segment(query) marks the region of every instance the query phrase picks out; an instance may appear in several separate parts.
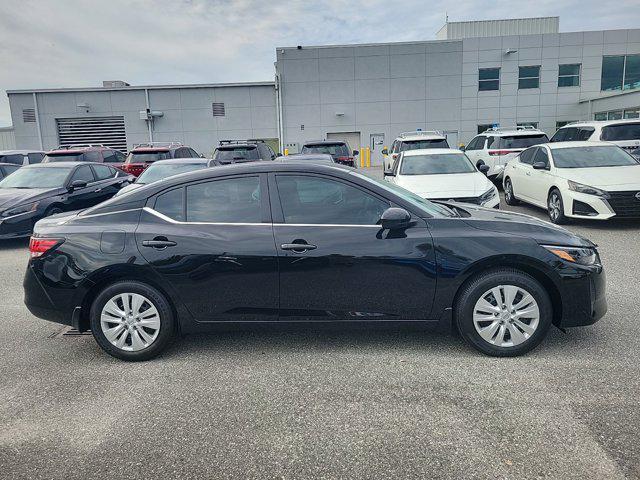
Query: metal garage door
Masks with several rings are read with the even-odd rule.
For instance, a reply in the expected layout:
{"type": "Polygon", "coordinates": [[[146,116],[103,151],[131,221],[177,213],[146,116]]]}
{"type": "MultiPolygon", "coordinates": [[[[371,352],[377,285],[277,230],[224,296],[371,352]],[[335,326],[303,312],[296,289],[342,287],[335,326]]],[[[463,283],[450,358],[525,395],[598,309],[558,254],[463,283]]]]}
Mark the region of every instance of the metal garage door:
{"type": "Polygon", "coordinates": [[[125,152],[127,151],[127,144],[125,131],[124,116],[112,116],[110,117],[70,118],[64,118],[56,119],[60,145],[87,144],[101,144],[125,152]]]}

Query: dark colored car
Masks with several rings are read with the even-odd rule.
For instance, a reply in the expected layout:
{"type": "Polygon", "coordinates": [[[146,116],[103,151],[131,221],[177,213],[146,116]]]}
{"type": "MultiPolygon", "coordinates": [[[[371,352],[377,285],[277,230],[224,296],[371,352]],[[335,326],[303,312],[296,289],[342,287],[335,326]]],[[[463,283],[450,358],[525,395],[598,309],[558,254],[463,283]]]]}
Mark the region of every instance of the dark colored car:
{"type": "Polygon", "coordinates": [[[259,161],[270,161],[275,159],[277,155],[271,147],[262,140],[222,140],[214,152],[213,159],[221,165],[225,165],[237,163],[243,163],[259,161]]]}
{"type": "Polygon", "coordinates": [[[121,152],[112,148],[103,145],[87,144],[80,145],[62,146],[57,149],[46,152],[43,163],[68,162],[82,162],[109,163],[112,167],[121,168],[125,160],[125,155],[121,152]]]}
{"type": "Polygon", "coordinates": [[[629,152],[632,156],[638,160],[640,160],[640,148],[638,148],[633,150],[632,150],[629,152]]]}
{"type": "Polygon", "coordinates": [[[328,141],[322,141],[308,142],[304,143],[300,153],[305,154],[328,154],[332,156],[335,162],[352,167],[356,167],[355,158],[359,153],[357,150],[351,150],[350,146],[345,142],[341,141],[328,141]]]}
{"type": "Polygon", "coordinates": [[[14,164],[10,163],[0,163],[0,180],[4,178],[18,170],[22,166],[14,164]]]}
{"type": "Polygon", "coordinates": [[[134,182],[122,188],[117,194],[117,196],[136,189],[148,184],[165,179],[172,176],[197,170],[215,165],[209,164],[213,160],[202,158],[178,158],[180,159],[161,160],[154,162],[137,177],[134,182]]]}
{"type": "Polygon", "coordinates": [[[12,164],[20,166],[40,163],[43,159],[45,152],[32,150],[7,150],[5,151],[0,151],[0,163],[12,164]]]}
{"type": "Polygon", "coordinates": [[[83,162],[58,162],[54,163],[44,163],[22,167],[12,174],[0,181],[0,239],[29,236],[36,222],[44,217],[68,211],[88,208],[110,198],[124,185],[132,181],[132,177],[117,169],[107,165],[83,162]]]}
{"type": "Polygon", "coordinates": [[[128,155],[121,169],[126,172],[137,177],[150,165],[156,161],[177,158],[200,158],[201,156],[192,148],[177,142],[154,142],[135,145],[128,155]]]}
{"type": "Polygon", "coordinates": [[[279,161],[291,163],[292,162],[306,162],[320,164],[335,165],[336,163],[332,156],[328,154],[297,154],[293,155],[289,155],[278,157],[279,161]]]}
{"type": "Polygon", "coordinates": [[[345,167],[281,162],[257,162],[199,170],[151,184],[82,212],[38,222],[30,244],[31,256],[24,281],[25,303],[35,316],[92,332],[98,344],[109,354],[125,360],[144,360],[159,354],[178,333],[193,333],[209,329],[213,324],[231,322],[418,321],[457,327],[468,344],[489,355],[512,356],[525,353],[540,343],[553,323],[562,328],[593,324],[606,313],[605,277],[595,244],[556,226],[525,215],[448,202],[435,204],[393,185],[374,180],[345,167]]]}

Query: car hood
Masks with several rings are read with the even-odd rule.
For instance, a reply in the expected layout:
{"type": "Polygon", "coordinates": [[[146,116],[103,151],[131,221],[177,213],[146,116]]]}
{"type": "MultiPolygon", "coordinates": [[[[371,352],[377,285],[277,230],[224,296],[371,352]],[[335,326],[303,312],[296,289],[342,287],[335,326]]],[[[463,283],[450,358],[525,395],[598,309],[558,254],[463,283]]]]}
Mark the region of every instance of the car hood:
{"type": "Polygon", "coordinates": [[[447,204],[468,212],[469,216],[462,218],[464,222],[476,229],[510,234],[534,239],[539,244],[574,246],[587,246],[592,247],[596,245],[589,240],[551,223],[525,214],[475,206],[456,202],[447,202],[447,204]]]}
{"type": "Polygon", "coordinates": [[[601,167],[591,168],[557,169],[558,175],[565,179],[586,185],[607,190],[615,191],[636,190],[640,190],[640,165],[635,166],[601,167]]]}
{"type": "Polygon", "coordinates": [[[466,197],[476,197],[481,195],[494,187],[484,174],[476,171],[471,173],[453,174],[421,175],[416,175],[400,176],[396,177],[396,184],[412,192],[425,198],[434,199],[446,199],[466,197]]]}
{"type": "Polygon", "coordinates": [[[10,188],[5,189],[0,189],[0,211],[27,203],[33,202],[55,195],[61,191],[61,189],[32,189],[10,188]]]}

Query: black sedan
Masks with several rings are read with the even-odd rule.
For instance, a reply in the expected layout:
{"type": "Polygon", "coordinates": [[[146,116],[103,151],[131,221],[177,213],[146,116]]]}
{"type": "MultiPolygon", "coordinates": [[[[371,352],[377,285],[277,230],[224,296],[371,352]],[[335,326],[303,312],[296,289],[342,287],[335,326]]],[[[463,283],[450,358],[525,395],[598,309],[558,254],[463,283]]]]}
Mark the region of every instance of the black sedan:
{"type": "Polygon", "coordinates": [[[220,322],[417,321],[456,326],[466,341],[480,351],[494,356],[512,356],[526,353],[541,342],[552,324],[562,328],[593,324],[606,313],[605,278],[596,245],[557,226],[524,215],[451,202],[432,203],[401,188],[369,178],[350,169],[322,165],[262,162],[200,170],[154,183],[85,211],[38,221],[30,245],[31,256],[24,282],[26,305],[35,316],[76,327],[79,331],[91,330],[98,344],[109,354],[125,360],[145,360],[159,354],[178,333],[200,332],[220,322]]]}
{"type": "Polygon", "coordinates": [[[110,166],[83,162],[61,162],[46,164],[42,163],[23,167],[0,181],[0,239],[29,236],[33,230],[34,224],[41,218],[67,211],[88,208],[110,198],[123,186],[132,181],[132,177],[110,166]]]}

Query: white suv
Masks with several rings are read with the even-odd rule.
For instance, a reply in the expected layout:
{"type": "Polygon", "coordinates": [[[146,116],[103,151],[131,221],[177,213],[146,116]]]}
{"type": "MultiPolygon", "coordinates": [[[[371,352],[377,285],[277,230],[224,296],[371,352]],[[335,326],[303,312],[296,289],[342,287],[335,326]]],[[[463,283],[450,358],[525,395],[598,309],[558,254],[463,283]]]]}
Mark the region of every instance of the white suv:
{"type": "Polygon", "coordinates": [[[394,141],[390,150],[386,149],[381,150],[384,156],[384,172],[391,172],[394,164],[401,152],[411,150],[419,150],[433,148],[450,148],[446,138],[440,131],[415,131],[401,133],[394,141]]]}
{"type": "Polygon", "coordinates": [[[640,119],[629,119],[625,120],[595,121],[578,122],[569,124],[560,128],[553,136],[549,142],[585,141],[604,141],[613,143],[630,152],[640,147],[640,119]]]}
{"type": "Polygon", "coordinates": [[[464,150],[467,155],[477,167],[482,163],[489,167],[487,175],[490,179],[495,180],[502,178],[502,173],[507,162],[529,147],[550,141],[546,134],[542,131],[529,126],[519,126],[510,128],[492,128],[476,136],[469,142],[464,150]]]}

